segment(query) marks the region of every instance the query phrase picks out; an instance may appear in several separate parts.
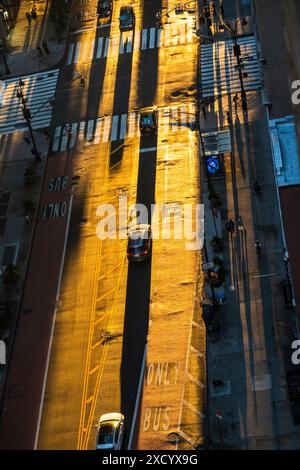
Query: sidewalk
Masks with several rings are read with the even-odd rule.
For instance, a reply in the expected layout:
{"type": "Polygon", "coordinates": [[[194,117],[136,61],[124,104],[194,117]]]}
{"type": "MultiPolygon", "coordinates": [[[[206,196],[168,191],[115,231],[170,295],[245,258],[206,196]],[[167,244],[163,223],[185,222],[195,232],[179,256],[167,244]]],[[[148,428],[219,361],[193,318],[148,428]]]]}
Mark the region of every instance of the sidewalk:
{"type": "MultiPolygon", "coordinates": [[[[36,131],[35,135],[36,143],[42,157],[41,163],[37,167],[30,151],[31,147],[23,140],[28,136],[27,132],[17,132],[12,134],[0,136],[0,146],[2,150],[0,157],[1,170],[0,175],[1,182],[0,203],[0,269],[4,270],[7,264],[12,264],[18,266],[20,275],[19,281],[7,288],[3,284],[1,275],[0,290],[0,303],[9,302],[9,313],[7,318],[1,318],[0,333],[0,338],[6,342],[7,350],[7,358],[9,357],[13,339],[13,333],[17,319],[24,281],[30,250],[42,183],[46,155],[48,151],[48,141],[43,134],[36,131]],[[26,184],[24,173],[28,167],[35,169],[35,176],[31,184],[26,184]],[[34,209],[26,222],[26,215],[29,209],[24,206],[25,201],[33,201],[34,209]]],[[[0,398],[2,395],[2,389],[6,371],[6,367],[0,366],[0,398]]]]}
{"type": "Polygon", "coordinates": [[[26,16],[26,12],[30,12],[34,2],[30,0],[23,0],[20,4],[16,24],[8,38],[8,44],[6,52],[7,62],[10,72],[7,76],[2,57],[0,61],[0,76],[2,80],[11,76],[23,75],[43,71],[56,65],[64,58],[67,28],[60,33],[60,27],[58,15],[55,16],[55,4],[54,0],[40,0],[36,1],[37,21],[32,19],[29,26],[26,16]],[[47,42],[50,53],[46,54],[44,50],[41,58],[36,47],[42,45],[43,41],[47,42]]]}
{"type": "MultiPolygon", "coordinates": [[[[249,111],[245,117],[238,104],[236,111],[231,96],[225,96],[218,102],[213,103],[208,107],[206,119],[200,118],[203,132],[228,128],[223,111],[230,108],[233,122],[230,126],[232,153],[224,153],[224,176],[210,181],[221,200],[221,206],[214,223],[208,199],[207,183],[202,180],[203,200],[205,207],[205,235],[209,261],[217,256],[223,260],[225,269],[225,281],[222,287],[225,297],[225,303],[219,310],[220,332],[208,332],[207,350],[209,405],[209,434],[208,439],[210,448],[257,449],[300,449],[300,430],[293,425],[285,375],[285,352],[289,345],[289,335],[292,330],[290,311],[286,310],[282,289],[286,274],[282,256],[283,242],[281,238],[280,223],[266,117],[259,92],[247,93],[249,111]],[[217,233],[225,245],[222,253],[213,253],[209,242],[217,233]],[[256,179],[261,182],[263,194],[259,201],[253,193],[252,186],[256,179]],[[235,221],[235,232],[232,238],[225,232],[225,222],[230,218],[235,221]],[[254,245],[258,237],[262,245],[261,257],[257,256],[254,245]],[[237,230],[238,215],[242,217],[244,227],[242,231],[237,230]],[[214,379],[222,381],[220,385],[213,386],[214,379]]],[[[206,283],[205,296],[211,297],[210,287],[206,283]]]]}

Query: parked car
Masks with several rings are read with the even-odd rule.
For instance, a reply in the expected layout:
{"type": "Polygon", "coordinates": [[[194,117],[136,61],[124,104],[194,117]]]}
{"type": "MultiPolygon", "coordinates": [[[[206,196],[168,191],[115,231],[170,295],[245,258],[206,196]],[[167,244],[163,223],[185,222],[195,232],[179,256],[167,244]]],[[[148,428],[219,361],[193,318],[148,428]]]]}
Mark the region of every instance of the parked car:
{"type": "Polygon", "coordinates": [[[142,261],[146,259],[149,255],[151,251],[151,229],[150,225],[146,224],[140,224],[130,228],[128,236],[127,253],[127,257],[129,261],[142,261]]]}
{"type": "Polygon", "coordinates": [[[119,22],[120,30],[123,31],[128,31],[133,29],[134,27],[135,21],[135,17],[133,9],[131,6],[122,6],[120,10],[119,22]]]}
{"type": "Polygon", "coordinates": [[[99,0],[97,6],[97,16],[100,18],[106,18],[111,17],[112,13],[112,1],[108,0],[99,0]]]}
{"type": "Polygon", "coordinates": [[[109,413],[101,416],[98,423],[97,429],[96,450],[120,450],[122,445],[123,438],[124,432],[124,416],[120,413],[109,413]]]}
{"type": "Polygon", "coordinates": [[[157,112],[156,110],[152,110],[150,111],[142,112],[140,116],[140,131],[142,135],[153,134],[157,133],[157,112]]]}

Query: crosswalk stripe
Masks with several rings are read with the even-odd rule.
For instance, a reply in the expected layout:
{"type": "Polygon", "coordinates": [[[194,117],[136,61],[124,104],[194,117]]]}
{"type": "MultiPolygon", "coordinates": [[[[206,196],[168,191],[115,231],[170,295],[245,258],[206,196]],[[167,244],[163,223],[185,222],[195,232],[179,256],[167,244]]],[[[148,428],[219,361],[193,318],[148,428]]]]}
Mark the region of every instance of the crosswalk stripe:
{"type": "MultiPolygon", "coordinates": [[[[100,118],[77,122],[72,123],[72,133],[70,138],[64,129],[62,132],[62,126],[57,126],[55,130],[52,149],[55,151],[62,151],[73,148],[77,142],[85,142],[85,145],[93,145],[101,142],[105,143],[109,141],[119,141],[140,136],[139,123],[140,112],[133,111],[128,114],[125,113],[120,115],[107,116],[100,118]]],[[[195,122],[196,118],[196,106],[193,102],[186,105],[158,108],[158,120],[159,128],[163,133],[167,134],[171,132],[177,134],[180,130],[184,131],[190,128],[190,124],[195,122]]]]}
{"type": "Polygon", "coordinates": [[[103,125],[103,119],[99,118],[98,117],[96,121],[95,132],[94,143],[97,144],[100,142],[100,137],[103,125]]]}
{"type": "Polygon", "coordinates": [[[106,38],[105,45],[104,53],[103,56],[106,57],[107,57],[108,53],[109,46],[110,40],[110,38],[106,38]]]}
{"type": "Polygon", "coordinates": [[[102,53],[103,43],[103,37],[99,37],[98,39],[97,46],[96,58],[100,58],[102,53]]]}
{"type": "Polygon", "coordinates": [[[118,115],[114,115],[112,120],[111,135],[110,139],[111,141],[115,141],[117,140],[118,126],[119,117],[118,115]]]}
{"type": "Polygon", "coordinates": [[[150,28],[150,36],[149,49],[153,49],[155,46],[155,30],[156,32],[155,28],[150,28]]]}
{"type": "Polygon", "coordinates": [[[104,119],[104,124],[103,135],[102,142],[108,142],[109,140],[110,131],[111,123],[111,116],[106,116],[104,119]]]}
{"type": "Polygon", "coordinates": [[[142,32],[142,44],[141,49],[144,50],[147,48],[147,33],[148,33],[147,29],[143,29],[142,32]]]}
{"type": "Polygon", "coordinates": [[[136,51],[140,49],[141,32],[142,31],[138,30],[136,32],[135,30],[134,39],[134,46],[133,50],[136,51]]]}
{"type": "Polygon", "coordinates": [[[133,31],[130,31],[127,38],[126,51],[126,53],[130,53],[132,52],[133,40],[133,31]]]}
{"type": "Polygon", "coordinates": [[[78,124],[79,123],[75,122],[73,124],[72,122],[71,132],[72,132],[69,148],[73,148],[75,144],[76,140],[76,136],[78,124]]]}
{"type": "Polygon", "coordinates": [[[74,57],[74,61],[72,62],[77,63],[78,63],[79,57],[81,46],[81,42],[78,42],[76,45],[75,53],[74,57]]]}
{"type": "Polygon", "coordinates": [[[127,114],[122,114],[121,118],[120,131],[120,140],[123,140],[125,138],[126,132],[127,116],[127,114]]]}
{"type": "Polygon", "coordinates": [[[119,54],[123,54],[124,52],[124,37],[123,33],[121,33],[120,42],[119,50],[119,54]]]}
{"type": "Polygon", "coordinates": [[[80,121],[79,126],[78,138],[77,138],[79,142],[85,141],[84,140],[85,130],[86,122],[84,121],[80,121]]]}
{"type": "Polygon", "coordinates": [[[74,50],[75,45],[76,44],[72,43],[69,45],[68,52],[67,61],[67,65],[70,65],[72,62],[74,50]]]}
{"type": "Polygon", "coordinates": [[[90,119],[92,120],[88,120],[87,127],[86,138],[89,142],[92,139],[93,135],[94,123],[94,119],[90,119]]]}
{"type": "Polygon", "coordinates": [[[56,127],[54,136],[52,150],[56,152],[57,150],[58,152],[60,138],[62,126],[57,126],[59,127],[56,127]]]}
{"type": "Polygon", "coordinates": [[[158,49],[161,45],[161,40],[162,30],[160,29],[157,30],[157,35],[156,46],[158,49]]]}

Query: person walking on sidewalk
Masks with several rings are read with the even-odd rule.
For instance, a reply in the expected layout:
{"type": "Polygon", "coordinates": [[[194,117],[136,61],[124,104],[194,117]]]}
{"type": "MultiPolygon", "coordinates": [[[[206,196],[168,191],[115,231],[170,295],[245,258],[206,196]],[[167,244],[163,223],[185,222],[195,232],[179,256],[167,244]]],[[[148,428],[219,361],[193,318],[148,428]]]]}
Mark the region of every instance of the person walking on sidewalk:
{"type": "Polygon", "coordinates": [[[259,184],[256,180],[253,185],[254,193],[255,191],[256,196],[260,196],[261,194],[261,189],[259,184]]]}
{"type": "Polygon", "coordinates": [[[241,216],[239,216],[238,219],[238,229],[239,231],[243,231],[244,230],[244,226],[243,221],[241,216]]]}
{"type": "Polygon", "coordinates": [[[41,47],[38,45],[36,48],[39,54],[39,57],[42,57],[43,55],[43,53],[41,47]]]}
{"type": "Polygon", "coordinates": [[[30,13],[28,12],[26,12],[25,15],[27,19],[28,23],[29,27],[31,23],[31,18],[32,20],[30,13]]]}
{"type": "Polygon", "coordinates": [[[230,233],[232,235],[234,233],[235,225],[234,221],[231,219],[230,219],[226,222],[225,227],[228,233],[230,233]]]}
{"type": "Polygon", "coordinates": [[[31,17],[36,23],[38,18],[37,17],[36,7],[33,7],[32,11],[31,12],[31,17]]]}
{"type": "Polygon", "coordinates": [[[45,40],[42,42],[42,46],[44,50],[47,55],[50,53],[50,50],[49,50],[47,42],[45,40]]]}

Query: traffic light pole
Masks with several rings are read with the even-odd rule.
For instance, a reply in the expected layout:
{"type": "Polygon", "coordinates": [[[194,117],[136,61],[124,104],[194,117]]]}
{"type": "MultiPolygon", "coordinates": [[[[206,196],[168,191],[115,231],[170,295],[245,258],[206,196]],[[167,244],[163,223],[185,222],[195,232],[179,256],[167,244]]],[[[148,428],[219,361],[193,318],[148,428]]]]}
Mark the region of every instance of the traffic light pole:
{"type": "Polygon", "coordinates": [[[21,98],[22,106],[22,110],[24,118],[26,121],[29,131],[33,147],[32,152],[35,157],[37,164],[41,161],[40,153],[38,151],[35,140],[31,122],[31,116],[29,108],[27,108],[25,99],[24,98],[22,87],[24,84],[20,78],[19,85],[17,92],[17,96],[20,100],[21,98]]]}

